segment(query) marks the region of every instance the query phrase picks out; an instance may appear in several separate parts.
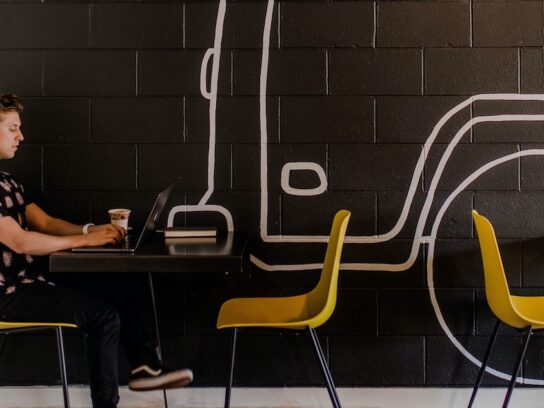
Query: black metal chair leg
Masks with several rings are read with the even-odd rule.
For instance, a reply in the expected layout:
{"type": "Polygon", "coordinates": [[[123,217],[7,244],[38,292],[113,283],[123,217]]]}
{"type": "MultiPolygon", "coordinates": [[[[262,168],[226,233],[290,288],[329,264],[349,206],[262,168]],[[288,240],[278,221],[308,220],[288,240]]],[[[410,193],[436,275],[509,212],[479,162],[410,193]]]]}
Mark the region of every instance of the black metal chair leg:
{"type": "Polygon", "coordinates": [[[341,408],[341,405],[334,384],[332,377],[327,364],[316,333],[314,329],[308,326],[308,332],[309,332],[315,354],[319,364],[321,372],[325,380],[328,392],[332,403],[334,408],[341,408]]]}
{"type": "Polygon", "coordinates": [[[60,373],[61,377],[61,381],[63,389],[64,405],[65,408],[70,408],[68,388],[65,359],[63,340],[62,329],[61,327],[56,327],[57,343],[60,373]]]}
{"type": "Polygon", "coordinates": [[[234,368],[235,360],[235,356],[237,337],[237,333],[238,329],[234,328],[232,333],[231,342],[231,351],[229,363],[229,374],[228,381],[226,389],[225,397],[225,401],[224,408],[230,408],[230,399],[231,391],[233,380],[234,368]]]}
{"type": "Polygon", "coordinates": [[[514,368],[511,378],[507,393],[503,404],[503,408],[508,407],[510,398],[513,391],[522,361],[527,349],[529,343],[530,337],[532,334],[532,327],[529,327],[525,336],[524,341],[514,368]]]}
{"type": "MultiPolygon", "coordinates": [[[[154,326],[155,332],[156,350],[159,361],[163,363],[161,343],[160,336],[160,331],[158,321],[158,316],[156,304],[154,288],[152,272],[148,272],[148,280],[150,291],[151,300],[153,313],[154,326]]],[[[168,397],[167,399],[166,389],[162,389],[163,395],[164,408],[168,408],[168,397]]]]}
{"type": "Polygon", "coordinates": [[[314,344],[317,344],[317,349],[314,345],[314,351],[319,354],[317,356],[319,364],[325,368],[321,370],[323,375],[327,377],[325,379],[327,382],[327,386],[332,383],[332,391],[334,398],[333,405],[340,407],[340,401],[334,385],[333,379],[327,364],[325,356],[321,347],[319,341],[318,337],[314,329],[308,327],[308,330],[314,344]]]}
{"type": "Polygon", "coordinates": [[[468,408],[471,408],[474,402],[475,398],[480,386],[486,367],[498,333],[501,322],[498,318],[491,338],[490,339],[486,353],[478,374],[469,403],[468,408]]]}

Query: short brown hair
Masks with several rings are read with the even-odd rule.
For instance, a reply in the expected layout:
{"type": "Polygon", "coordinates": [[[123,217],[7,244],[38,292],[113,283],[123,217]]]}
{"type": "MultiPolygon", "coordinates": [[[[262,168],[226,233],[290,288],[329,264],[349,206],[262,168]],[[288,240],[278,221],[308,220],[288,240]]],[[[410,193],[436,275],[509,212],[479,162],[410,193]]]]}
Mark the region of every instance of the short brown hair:
{"type": "Polygon", "coordinates": [[[5,94],[0,96],[0,114],[5,113],[11,111],[15,111],[19,113],[23,112],[23,106],[18,96],[13,94],[5,94]]]}

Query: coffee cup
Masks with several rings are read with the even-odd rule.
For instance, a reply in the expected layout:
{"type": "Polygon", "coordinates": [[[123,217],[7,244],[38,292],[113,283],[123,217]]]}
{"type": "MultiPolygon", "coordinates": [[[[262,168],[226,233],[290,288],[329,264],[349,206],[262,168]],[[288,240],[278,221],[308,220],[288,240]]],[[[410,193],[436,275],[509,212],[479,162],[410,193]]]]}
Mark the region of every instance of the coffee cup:
{"type": "Polygon", "coordinates": [[[118,208],[116,209],[109,209],[108,212],[110,219],[111,224],[116,225],[122,227],[126,230],[128,230],[128,221],[131,210],[129,209],[118,208]]]}

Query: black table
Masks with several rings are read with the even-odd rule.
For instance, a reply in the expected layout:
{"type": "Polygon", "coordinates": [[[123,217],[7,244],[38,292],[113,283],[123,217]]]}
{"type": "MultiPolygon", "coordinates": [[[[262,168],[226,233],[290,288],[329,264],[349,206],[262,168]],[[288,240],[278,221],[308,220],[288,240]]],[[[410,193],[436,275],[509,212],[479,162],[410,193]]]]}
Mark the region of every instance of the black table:
{"type": "MultiPolygon", "coordinates": [[[[245,233],[219,233],[216,239],[194,239],[189,242],[178,239],[165,240],[162,234],[154,234],[134,253],[74,253],[70,251],[62,251],[51,254],[49,258],[49,273],[101,273],[105,272],[114,273],[147,273],[149,282],[154,318],[155,332],[159,355],[162,361],[155,295],[152,274],[157,273],[173,273],[193,278],[207,277],[212,278],[249,278],[249,269],[246,265],[247,261],[246,250],[249,236],[245,233]]],[[[165,391],[164,400],[166,408],[168,407],[165,391]]]]}
{"type": "Polygon", "coordinates": [[[70,251],[54,252],[49,258],[49,269],[51,273],[63,272],[67,273],[84,272],[135,272],[158,273],[174,273],[187,275],[193,277],[226,275],[232,278],[249,278],[248,268],[245,267],[248,235],[243,232],[218,233],[217,239],[202,243],[203,240],[195,238],[190,244],[180,239],[168,240],[166,245],[162,234],[154,234],[134,253],[74,253],[70,251]]]}

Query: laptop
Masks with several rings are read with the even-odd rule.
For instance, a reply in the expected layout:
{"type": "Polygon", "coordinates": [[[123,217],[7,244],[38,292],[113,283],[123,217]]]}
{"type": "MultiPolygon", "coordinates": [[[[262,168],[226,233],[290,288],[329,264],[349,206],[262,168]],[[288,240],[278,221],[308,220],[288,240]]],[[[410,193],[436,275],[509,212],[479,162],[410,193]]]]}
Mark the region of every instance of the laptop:
{"type": "Polygon", "coordinates": [[[134,253],[142,244],[149,234],[155,230],[156,222],[163,210],[173,187],[172,185],[167,188],[158,194],[146,222],[139,235],[134,246],[130,236],[128,241],[121,242],[119,245],[111,245],[91,247],[85,247],[73,248],[71,252],[87,252],[110,253],[134,253]]]}

